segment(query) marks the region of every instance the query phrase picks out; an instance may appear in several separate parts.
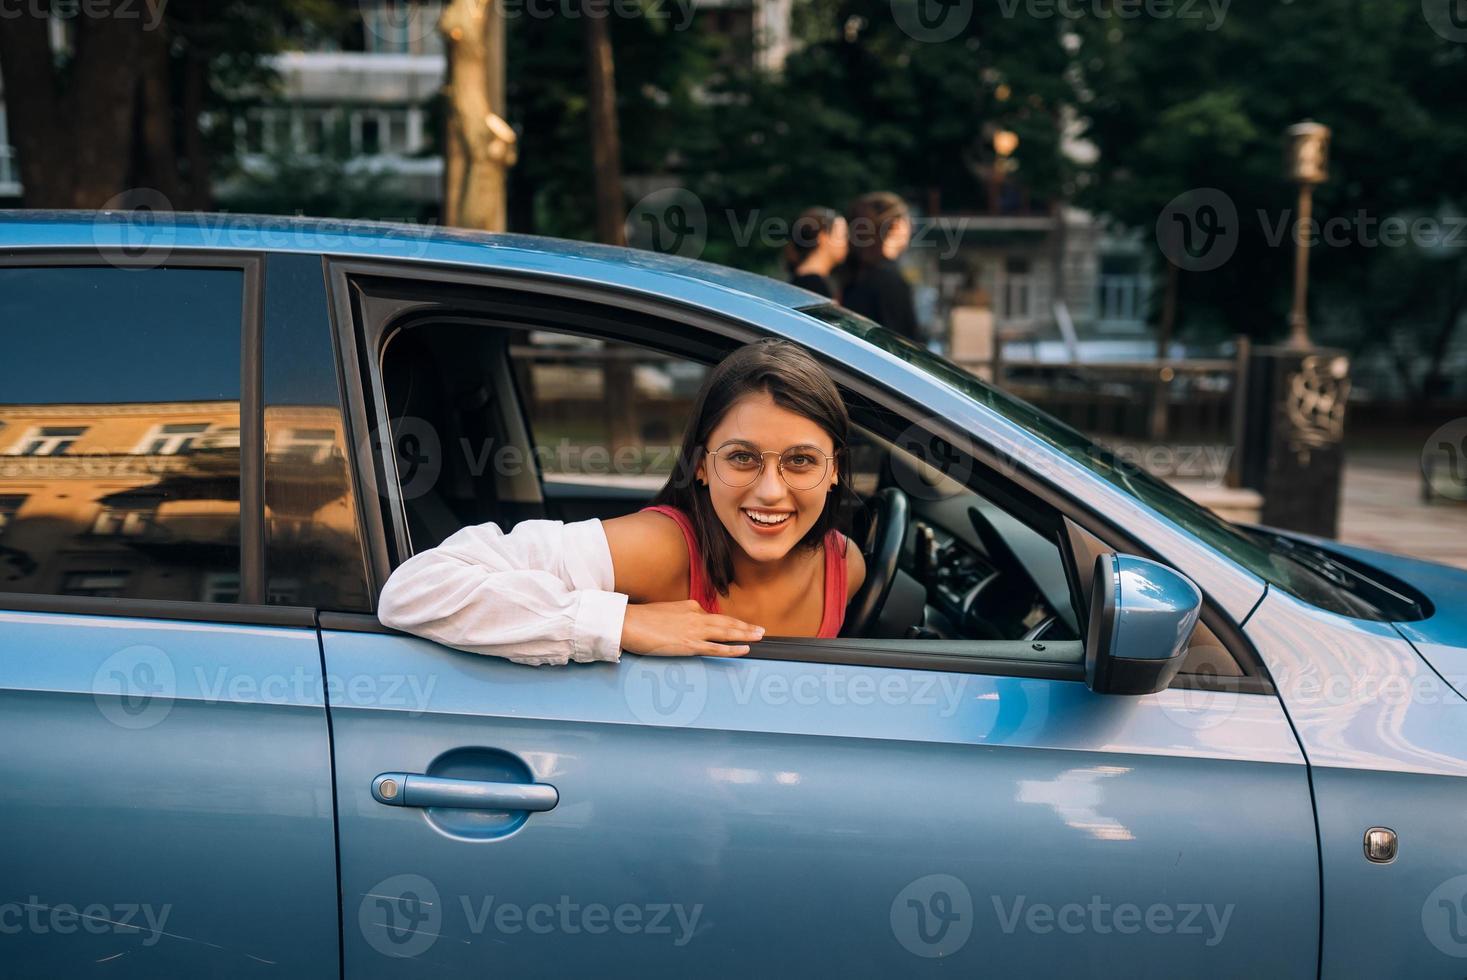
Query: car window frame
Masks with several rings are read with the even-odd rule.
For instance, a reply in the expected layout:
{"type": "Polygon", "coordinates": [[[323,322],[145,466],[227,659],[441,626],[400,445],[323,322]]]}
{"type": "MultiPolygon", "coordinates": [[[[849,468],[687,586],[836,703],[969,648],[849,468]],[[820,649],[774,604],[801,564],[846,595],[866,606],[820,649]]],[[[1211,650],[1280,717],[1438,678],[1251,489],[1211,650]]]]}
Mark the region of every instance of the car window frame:
{"type": "Polygon", "coordinates": [[[134,254],[113,248],[58,247],[9,244],[0,256],[0,268],[117,268],[141,271],[164,269],[226,269],[242,272],[240,343],[240,601],[236,603],[121,597],[93,597],[0,591],[0,611],[168,619],[248,625],[315,626],[316,611],[308,607],[265,605],[264,443],[262,354],[265,253],[251,250],[171,249],[162,259],[151,249],[134,254]]]}
{"type": "MultiPolygon", "coordinates": [[[[387,424],[379,354],[386,338],[406,314],[447,317],[479,314],[521,328],[542,325],[505,314],[506,299],[545,304],[575,304],[679,325],[673,346],[656,343],[666,332],[651,326],[615,331],[581,313],[581,330],[559,318],[544,329],[615,339],[691,358],[701,336],[717,337],[722,342],[701,344],[709,353],[772,334],[756,324],[707,309],[595,282],[508,270],[353,257],[327,261],[332,303],[343,357],[351,444],[359,450],[354,461],[358,500],[383,500],[384,508],[365,507],[370,587],[375,602],[399,555],[389,527],[400,521],[389,514],[402,506],[373,435],[387,424]],[[421,296],[423,288],[449,289],[471,306],[448,306],[421,296]],[[398,297],[371,297],[363,283],[391,284],[398,297]],[[375,299],[376,322],[368,322],[364,303],[375,299]],[[371,447],[370,460],[361,459],[362,447],[371,447]]],[[[763,659],[788,659],[837,664],[874,665],[1008,676],[1084,681],[1084,665],[1021,662],[921,652],[923,640],[785,639],[761,642],[763,659]],[[834,642],[843,650],[839,659],[817,654],[834,642]]],[[[930,431],[974,460],[996,485],[1006,485],[1108,542],[1122,542],[1121,550],[1144,557],[1155,557],[1139,542],[1100,521],[1094,513],[1021,472],[1008,472],[970,436],[941,419],[928,419],[930,431]]],[[[1204,602],[1202,618],[1238,665],[1240,676],[1178,675],[1172,687],[1273,694],[1273,684],[1242,630],[1210,602],[1204,602]]],[[[912,419],[927,416],[899,391],[849,371],[817,351],[812,352],[842,387],[912,419]]],[[[368,615],[323,613],[320,621],[335,628],[396,634],[368,615]]],[[[1075,597],[1082,593],[1068,535],[1058,541],[1075,597]]],[[[1083,627],[1086,606],[1076,607],[1083,627]]],[[[1013,497],[995,501],[1009,509],[1013,497]]]]}

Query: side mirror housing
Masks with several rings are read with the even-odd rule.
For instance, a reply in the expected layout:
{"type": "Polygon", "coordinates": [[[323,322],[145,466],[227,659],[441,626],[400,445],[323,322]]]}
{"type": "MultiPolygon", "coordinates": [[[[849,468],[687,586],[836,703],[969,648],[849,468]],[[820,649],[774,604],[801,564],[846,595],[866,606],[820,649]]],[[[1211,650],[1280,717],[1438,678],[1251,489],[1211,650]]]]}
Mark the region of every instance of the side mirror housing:
{"type": "Polygon", "coordinates": [[[1186,650],[1200,614],[1202,599],[1199,589],[1185,576],[1159,563],[1128,555],[1102,554],[1097,557],[1092,586],[1085,655],[1087,685],[1098,693],[1141,695],[1165,690],[1182,665],[1186,650]]]}

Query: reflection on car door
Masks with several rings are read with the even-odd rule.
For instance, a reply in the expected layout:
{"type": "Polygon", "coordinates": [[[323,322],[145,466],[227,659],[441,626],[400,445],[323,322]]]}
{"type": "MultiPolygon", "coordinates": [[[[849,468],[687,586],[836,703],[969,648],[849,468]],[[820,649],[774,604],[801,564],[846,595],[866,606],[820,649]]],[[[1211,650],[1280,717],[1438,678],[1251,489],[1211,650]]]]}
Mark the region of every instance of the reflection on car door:
{"type": "MultiPolygon", "coordinates": [[[[627,656],[622,663],[532,669],[372,629],[365,617],[322,616],[327,673],[387,680],[422,697],[392,706],[333,700],[346,974],[348,978],[585,974],[647,977],[796,975],[907,976],[954,970],[968,975],[1315,976],[1319,898],[1313,820],[1304,761],[1275,697],[1215,692],[1193,705],[1184,691],[1139,698],[1098,696],[1072,681],[744,658],[668,660],[627,656]],[[414,782],[414,776],[465,780],[499,798],[498,808],[443,807],[443,784],[414,782]],[[528,783],[548,784],[535,808],[503,799],[528,783]]],[[[778,654],[781,641],[764,640],[760,651],[778,654]]]]}

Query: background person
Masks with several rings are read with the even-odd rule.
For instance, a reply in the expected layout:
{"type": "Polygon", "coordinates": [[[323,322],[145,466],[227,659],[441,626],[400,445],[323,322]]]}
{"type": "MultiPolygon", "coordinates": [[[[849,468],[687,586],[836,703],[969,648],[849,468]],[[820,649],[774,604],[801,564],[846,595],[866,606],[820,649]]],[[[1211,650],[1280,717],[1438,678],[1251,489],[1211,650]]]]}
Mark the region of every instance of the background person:
{"type": "Polygon", "coordinates": [[[785,262],[789,271],[792,284],[833,299],[838,295],[831,273],[846,260],[848,255],[848,228],[846,220],[833,209],[820,207],[804,210],[792,225],[790,239],[785,248],[785,262]]]}
{"type": "Polygon", "coordinates": [[[897,266],[896,259],[906,250],[911,238],[911,221],[909,211],[899,196],[888,192],[876,192],[859,197],[848,210],[850,247],[845,269],[846,286],[841,300],[844,306],[893,331],[916,341],[918,332],[911,288],[897,266]]]}

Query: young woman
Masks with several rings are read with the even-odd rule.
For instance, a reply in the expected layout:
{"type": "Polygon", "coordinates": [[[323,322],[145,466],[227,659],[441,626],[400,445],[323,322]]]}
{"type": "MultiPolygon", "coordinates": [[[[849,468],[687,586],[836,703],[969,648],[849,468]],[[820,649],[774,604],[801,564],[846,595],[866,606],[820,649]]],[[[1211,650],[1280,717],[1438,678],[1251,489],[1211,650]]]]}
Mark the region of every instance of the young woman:
{"type": "Polygon", "coordinates": [[[896,264],[896,259],[906,250],[911,238],[911,220],[907,207],[897,195],[886,192],[876,192],[862,197],[852,204],[848,216],[849,234],[851,241],[850,257],[846,265],[846,286],[841,300],[847,308],[913,340],[917,339],[917,327],[911,289],[896,264]]]}
{"type": "Polygon", "coordinates": [[[766,339],[738,348],[711,372],[697,398],[673,473],[650,507],[608,521],[523,521],[508,535],[492,522],[465,528],[404,562],[385,583],[377,612],[383,624],[465,650],[536,664],[618,659],[622,650],[640,654],[739,656],[765,635],[834,637],[842,625],[845,607],[865,577],[864,559],[837,526],[846,503],[854,499],[847,471],[849,417],[836,385],[805,350],[787,341],[766,339]]]}
{"type": "Polygon", "coordinates": [[[832,209],[817,207],[802,212],[792,225],[790,239],[785,248],[785,261],[790,273],[792,284],[831,298],[837,296],[831,277],[832,271],[846,260],[848,252],[847,221],[832,209]]]}

